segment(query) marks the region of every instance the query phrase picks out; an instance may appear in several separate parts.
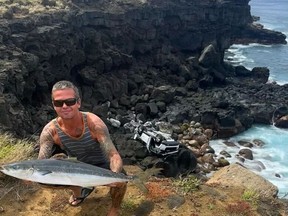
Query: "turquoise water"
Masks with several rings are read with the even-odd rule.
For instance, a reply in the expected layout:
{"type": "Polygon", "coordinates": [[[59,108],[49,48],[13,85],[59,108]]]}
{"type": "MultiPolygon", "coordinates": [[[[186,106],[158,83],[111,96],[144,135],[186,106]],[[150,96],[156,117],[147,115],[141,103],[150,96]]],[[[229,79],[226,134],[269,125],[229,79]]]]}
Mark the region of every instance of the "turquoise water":
{"type": "MultiPolygon", "coordinates": [[[[285,196],[288,192],[288,130],[284,129],[280,129],[273,126],[265,125],[256,125],[247,131],[230,139],[232,141],[236,141],[240,139],[250,140],[255,139],[262,139],[265,143],[264,147],[252,148],[254,159],[253,161],[245,160],[245,165],[258,174],[262,176],[277,186],[279,190],[279,197],[285,196]]],[[[275,81],[280,84],[288,83],[288,45],[271,45],[271,46],[255,44],[251,44],[249,45],[234,45],[227,51],[226,56],[233,65],[242,65],[251,69],[257,66],[265,66],[269,68],[270,72],[270,81],[275,81]]],[[[260,16],[260,22],[265,28],[280,31],[288,36],[288,0],[253,0],[249,3],[251,6],[251,15],[260,16]]],[[[216,140],[209,143],[218,153],[224,149],[230,153],[235,155],[239,150],[240,147],[227,148],[222,142],[224,140],[216,140]]],[[[233,156],[229,161],[234,162],[238,160],[233,156]]]]}
{"type": "MultiPolygon", "coordinates": [[[[245,160],[244,165],[255,172],[268,180],[278,187],[279,191],[278,197],[284,197],[288,191],[288,153],[287,149],[288,143],[288,129],[283,129],[277,128],[273,126],[263,125],[254,125],[251,129],[229,139],[231,141],[235,143],[239,140],[253,141],[254,139],[258,139],[262,140],[266,144],[262,147],[254,147],[251,149],[253,153],[253,160],[245,160]]],[[[223,150],[227,151],[232,157],[228,159],[230,163],[240,162],[235,156],[239,151],[243,147],[238,145],[234,147],[227,147],[224,143],[223,145],[223,140],[214,140],[210,142],[217,155],[223,150]]]]}

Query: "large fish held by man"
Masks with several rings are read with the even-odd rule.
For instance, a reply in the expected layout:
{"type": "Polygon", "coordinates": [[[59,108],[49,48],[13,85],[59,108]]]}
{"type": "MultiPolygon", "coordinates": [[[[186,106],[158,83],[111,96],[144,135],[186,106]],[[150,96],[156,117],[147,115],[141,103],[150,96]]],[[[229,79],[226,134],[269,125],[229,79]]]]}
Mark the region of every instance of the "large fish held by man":
{"type": "Polygon", "coordinates": [[[122,173],[115,173],[110,170],[84,163],[75,160],[63,159],[44,159],[40,160],[29,160],[11,163],[0,166],[0,171],[7,175],[12,176],[16,178],[28,181],[36,182],[44,184],[59,185],[69,185],[85,187],[90,187],[103,185],[107,185],[112,183],[121,182],[127,182],[135,179],[135,177],[126,175],[122,173]]]}

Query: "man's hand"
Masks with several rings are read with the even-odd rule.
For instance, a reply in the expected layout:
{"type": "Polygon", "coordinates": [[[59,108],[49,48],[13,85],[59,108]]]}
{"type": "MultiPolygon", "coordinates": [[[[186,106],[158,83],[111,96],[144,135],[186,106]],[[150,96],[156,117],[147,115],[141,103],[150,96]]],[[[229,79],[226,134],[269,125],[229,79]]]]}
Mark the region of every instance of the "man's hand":
{"type": "Polygon", "coordinates": [[[61,160],[62,159],[66,159],[69,157],[65,154],[63,153],[59,153],[54,155],[50,158],[61,160]]]}

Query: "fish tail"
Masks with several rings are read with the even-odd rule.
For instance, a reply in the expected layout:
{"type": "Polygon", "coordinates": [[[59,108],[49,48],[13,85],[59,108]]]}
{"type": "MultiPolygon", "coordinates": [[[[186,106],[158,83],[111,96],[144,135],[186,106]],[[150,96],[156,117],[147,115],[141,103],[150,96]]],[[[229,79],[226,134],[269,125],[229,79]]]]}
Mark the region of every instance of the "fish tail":
{"type": "Polygon", "coordinates": [[[145,194],[148,194],[148,189],[144,183],[140,178],[136,177],[134,178],[133,179],[133,184],[145,194]]]}
{"type": "Polygon", "coordinates": [[[141,171],[133,177],[133,181],[134,185],[138,188],[145,194],[147,194],[149,192],[145,184],[147,182],[151,176],[159,174],[161,172],[162,168],[158,168],[154,166],[152,168],[148,169],[144,170],[146,171],[141,171]]]}

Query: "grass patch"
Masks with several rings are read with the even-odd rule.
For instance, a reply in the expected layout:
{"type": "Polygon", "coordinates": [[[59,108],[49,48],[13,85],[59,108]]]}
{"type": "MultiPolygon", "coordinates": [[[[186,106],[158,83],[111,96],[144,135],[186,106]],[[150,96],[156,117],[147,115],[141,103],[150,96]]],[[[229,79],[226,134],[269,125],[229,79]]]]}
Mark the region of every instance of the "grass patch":
{"type": "Polygon", "coordinates": [[[215,209],[215,205],[211,203],[209,203],[207,207],[208,207],[209,210],[211,210],[215,209]]]}
{"type": "Polygon", "coordinates": [[[198,190],[201,184],[201,180],[197,179],[195,176],[191,175],[190,175],[186,177],[180,177],[179,179],[175,179],[172,184],[176,187],[177,192],[182,194],[185,195],[194,191],[198,190]]]}
{"type": "MultiPolygon", "coordinates": [[[[0,134],[0,165],[9,163],[17,161],[32,159],[36,158],[37,156],[36,152],[34,152],[34,143],[30,142],[27,140],[23,140],[15,138],[10,134],[6,133],[4,134],[0,134]]],[[[22,200],[22,194],[32,191],[36,190],[36,188],[33,184],[33,187],[23,184],[23,181],[16,178],[11,177],[0,172],[0,200],[4,198],[7,194],[12,193],[15,195],[15,200],[22,200]]]]}
{"type": "Polygon", "coordinates": [[[130,212],[136,209],[138,205],[139,204],[135,202],[137,201],[131,199],[125,200],[125,198],[121,204],[121,208],[123,211],[124,212],[130,212]]]}
{"type": "Polygon", "coordinates": [[[29,159],[36,158],[36,154],[34,151],[34,143],[30,142],[27,140],[23,139],[23,140],[15,138],[10,134],[6,133],[4,134],[0,134],[0,164],[8,163],[16,161],[26,160],[29,159]]]}
{"type": "Polygon", "coordinates": [[[246,189],[243,193],[241,197],[241,199],[250,203],[254,206],[256,206],[258,204],[259,200],[259,195],[256,191],[252,190],[250,190],[246,189]]]}

